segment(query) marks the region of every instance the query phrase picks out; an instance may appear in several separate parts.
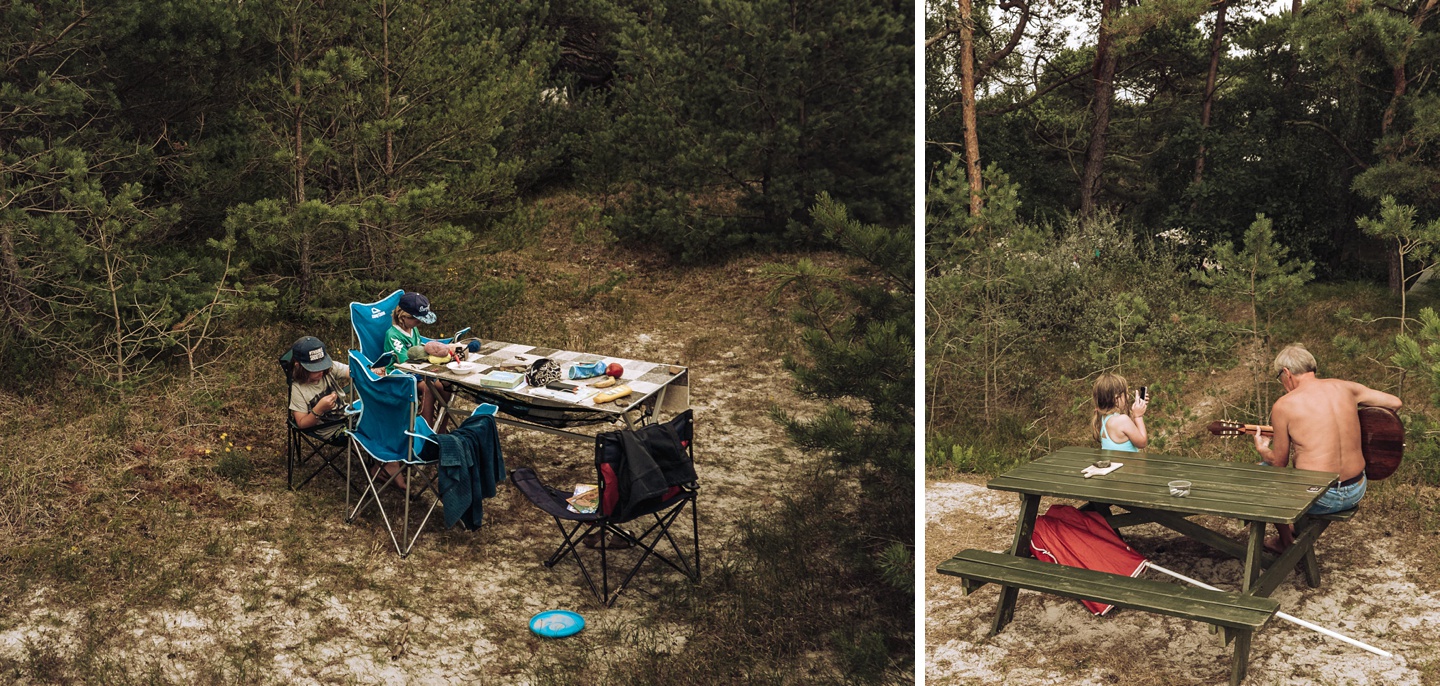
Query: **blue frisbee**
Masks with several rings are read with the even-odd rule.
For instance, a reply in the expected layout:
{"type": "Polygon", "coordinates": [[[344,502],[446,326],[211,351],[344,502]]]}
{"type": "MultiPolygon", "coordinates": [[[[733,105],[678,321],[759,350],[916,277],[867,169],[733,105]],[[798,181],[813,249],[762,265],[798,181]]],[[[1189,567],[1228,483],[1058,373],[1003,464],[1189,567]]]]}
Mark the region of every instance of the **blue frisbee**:
{"type": "Polygon", "coordinates": [[[530,621],[530,629],[539,636],[557,638],[570,636],[582,630],[585,625],[585,619],[580,615],[571,611],[561,610],[552,610],[539,613],[533,616],[530,621]]]}

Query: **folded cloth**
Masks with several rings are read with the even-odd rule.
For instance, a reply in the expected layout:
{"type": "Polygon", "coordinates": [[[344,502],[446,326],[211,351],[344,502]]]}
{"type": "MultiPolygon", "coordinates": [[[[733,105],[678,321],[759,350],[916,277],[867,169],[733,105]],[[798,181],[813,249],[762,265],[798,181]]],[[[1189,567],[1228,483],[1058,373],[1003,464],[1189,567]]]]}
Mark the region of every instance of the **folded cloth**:
{"type": "Polygon", "coordinates": [[[439,458],[439,483],[446,527],[451,527],[458,521],[463,521],[470,529],[479,528],[482,517],[482,499],[492,497],[496,494],[497,485],[507,477],[494,416],[483,414],[472,416],[449,433],[434,436],[438,444],[439,458]]]}

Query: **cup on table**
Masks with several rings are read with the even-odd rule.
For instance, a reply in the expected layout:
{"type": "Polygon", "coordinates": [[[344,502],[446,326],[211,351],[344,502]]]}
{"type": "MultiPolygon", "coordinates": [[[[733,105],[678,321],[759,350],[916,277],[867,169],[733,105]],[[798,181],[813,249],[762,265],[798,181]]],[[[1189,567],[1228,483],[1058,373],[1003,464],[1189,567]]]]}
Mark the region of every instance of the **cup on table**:
{"type": "Polygon", "coordinates": [[[1186,480],[1173,480],[1168,483],[1170,495],[1177,497],[1184,497],[1189,495],[1192,485],[1190,481],[1186,480]]]}

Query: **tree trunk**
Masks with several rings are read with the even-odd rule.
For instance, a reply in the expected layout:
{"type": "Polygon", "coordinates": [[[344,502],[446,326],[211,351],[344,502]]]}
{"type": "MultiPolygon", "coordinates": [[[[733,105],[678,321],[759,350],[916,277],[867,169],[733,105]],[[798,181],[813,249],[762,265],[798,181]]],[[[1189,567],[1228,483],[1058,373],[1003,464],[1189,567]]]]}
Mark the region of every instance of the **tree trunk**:
{"type": "MultiPolygon", "coordinates": [[[[1420,29],[1436,6],[1438,0],[1426,0],[1411,21],[1414,31],[1406,41],[1392,65],[1392,95],[1382,116],[1380,134],[1380,141],[1384,140],[1393,124],[1402,100],[1408,90],[1408,81],[1407,63],[1409,50],[1413,47],[1414,36],[1419,34],[1420,29]]],[[[1397,247],[1387,255],[1390,292],[1394,295],[1403,295],[1404,286],[1401,261],[1403,258],[1397,247]]],[[[1391,144],[1386,146],[1385,156],[1389,162],[1398,162],[1399,146],[1391,144]]]]}
{"type": "MultiPolygon", "coordinates": [[[[303,120],[304,110],[302,102],[301,58],[300,19],[297,14],[292,27],[292,47],[293,93],[296,102],[292,109],[294,154],[292,162],[292,204],[298,214],[298,208],[305,200],[305,157],[303,149],[303,120]]],[[[298,305],[301,309],[307,305],[311,296],[312,283],[311,254],[309,232],[303,227],[299,227],[302,239],[299,246],[298,305]]]]}
{"type": "MultiPolygon", "coordinates": [[[[389,45],[389,26],[388,22],[390,14],[387,1],[382,0],[381,6],[383,70],[384,76],[384,103],[383,116],[388,120],[392,115],[391,67],[389,45]]],[[[390,191],[389,182],[393,176],[395,163],[394,156],[394,142],[393,129],[387,125],[385,135],[385,150],[384,173],[387,181],[385,191],[390,191]]]]}
{"type": "Polygon", "coordinates": [[[1218,79],[1218,69],[1226,24],[1226,12],[1228,4],[1226,0],[1220,0],[1216,10],[1216,16],[1212,40],[1210,64],[1202,106],[1200,127],[1201,131],[1201,141],[1195,163],[1193,185],[1198,186],[1202,183],[1207,151],[1204,137],[1209,128],[1213,101],[1218,79]]]}
{"type": "Polygon", "coordinates": [[[1092,103],[1093,123],[1081,182],[1080,217],[1085,218],[1092,216],[1096,208],[1095,197],[1103,170],[1107,133],[1110,117],[1114,86],[1113,81],[1118,59],[1113,48],[1113,39],[1110,24],[1120,8],[1119,0],[1102,0],[1102,5],[1094,71],[1094,93],[1092,103]]]}
{"type": "Polygon", "coordinates": [[[1402,258],[1397,247],[1392,245],[1387,247],[1388,286],[1393,295],[1404,297],[1404,287],[1402,265],[1402,258]]]}
{"type": "Polygon", "coordinates": [[[982,182],[979,159],[978,136],[976,127],[975,77],[972,0],[959,0],[960,37],[961,41],[961,79],[962,113],[967,176],[970,189],[970,215],[977,218],[982,212],[982,182]]]}

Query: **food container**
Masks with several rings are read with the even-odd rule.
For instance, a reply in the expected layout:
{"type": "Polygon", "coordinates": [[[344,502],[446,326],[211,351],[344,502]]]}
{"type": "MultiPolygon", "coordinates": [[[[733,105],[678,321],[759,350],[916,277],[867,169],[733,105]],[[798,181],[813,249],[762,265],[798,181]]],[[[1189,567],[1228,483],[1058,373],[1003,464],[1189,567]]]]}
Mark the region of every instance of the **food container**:
{"type": "Polygon", "coordinates": [[[504,389],[513,389],[524,383],[524,375],[519,373],[513,372],[500,371],[496,370],[487,373],[478,378],[481,386],[504,389]]]}
{"type": "Polygon", "coordinates": [[[1189,495],[1192,485],[1190,481],[1186,480],[1173,480],[1168,483],[1170,495],[1177,497],[1185,497],[1189,495]]]}

